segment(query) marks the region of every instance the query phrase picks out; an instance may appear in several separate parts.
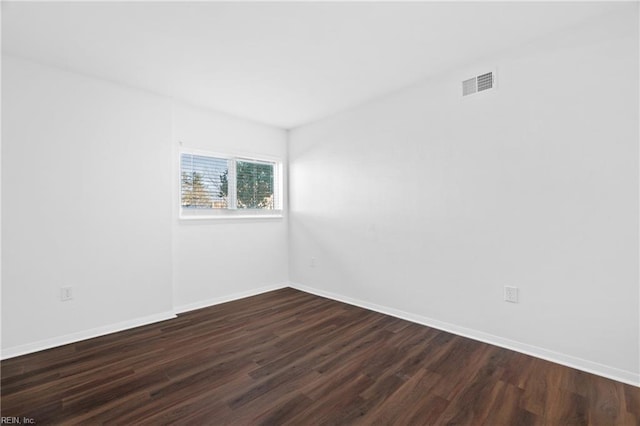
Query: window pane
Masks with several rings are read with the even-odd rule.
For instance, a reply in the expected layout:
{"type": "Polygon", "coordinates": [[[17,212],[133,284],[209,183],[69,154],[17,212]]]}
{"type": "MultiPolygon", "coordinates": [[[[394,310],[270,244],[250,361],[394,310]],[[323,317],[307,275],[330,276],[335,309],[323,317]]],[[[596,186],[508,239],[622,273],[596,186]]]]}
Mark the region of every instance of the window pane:
{"type": "Polygon", "coordinates": [[[220,158],[183,153],[181,156],[181,204],[182,208],[193,209],[221,209],[228,208],[228,182],[229,160],[220,158]]]}
{"type": "Polygon", "coordinates": [[[238,209],[274,209],[274,163],[269,163],[242,161],[237,161],[236,165],[237,183],[237,198],[236,200],[238,209]]]}

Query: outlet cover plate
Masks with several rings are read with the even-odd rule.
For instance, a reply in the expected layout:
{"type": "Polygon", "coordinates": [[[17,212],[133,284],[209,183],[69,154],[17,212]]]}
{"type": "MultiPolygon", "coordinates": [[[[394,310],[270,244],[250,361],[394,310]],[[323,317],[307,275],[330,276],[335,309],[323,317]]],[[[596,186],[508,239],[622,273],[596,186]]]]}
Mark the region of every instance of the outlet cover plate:
{"type": "Polygon", "coordinates": [[[506,286],[504,288],[504,300],[508,302],[514,303],[518,303],[518,287],[506,286]]]}

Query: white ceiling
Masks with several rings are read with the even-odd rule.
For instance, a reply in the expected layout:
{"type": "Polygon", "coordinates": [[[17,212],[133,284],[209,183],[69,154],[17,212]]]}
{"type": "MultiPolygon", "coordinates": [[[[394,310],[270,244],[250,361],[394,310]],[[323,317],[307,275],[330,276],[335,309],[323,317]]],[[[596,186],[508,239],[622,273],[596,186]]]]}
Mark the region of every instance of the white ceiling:
{"type": "Polygon", "coordinates": [[[516,45],[615,10],[620,4],[600,2],[541,3],[461,2],[410,2],[404,3],[362,2],[340,3],[282,2],[278,3],[202,2],[99,2],[39,3],[2,1],[2,51],[6,53],[123,83],[283,128],[291,128],[326,116],[426,78],[431,74],[471,61],[489,53],[516,45]]]}

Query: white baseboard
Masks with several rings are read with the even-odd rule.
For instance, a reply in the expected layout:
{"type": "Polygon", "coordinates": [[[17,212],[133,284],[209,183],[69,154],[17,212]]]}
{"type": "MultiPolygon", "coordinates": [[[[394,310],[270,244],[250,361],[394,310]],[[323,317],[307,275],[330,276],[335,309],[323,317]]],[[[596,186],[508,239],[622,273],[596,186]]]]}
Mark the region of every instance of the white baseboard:
{"type": "Polygon", "coordinates": [[[221,297],[179,306],[175,307],[173,311],[156,314],[144,317],[82,331],[14,347],[3,349],[0,354],[0,359],[6,359],[28,354],[109,334],[153,323],[176,318],[176,314],[232,301],[288,287],[289,283],[281,283],[262,287],[221,297]]]}
{"type": "Polygon", "coordinates": [[[176,318],[176,315],[170,311],[131,320],[121,322],[65,335],[5,349],[2,349],[0,359],[7,359],[56,347],[121,331],[149,324],[176,318]]]}
{"type": "Polygon", "coordinates": [[[205,300],[187,304],[181,305],[174,307],[174,312],[178,314],[215,305],[229,302],[240,299],[257,295],[268,292],[285,288],[290,286],[289,283],[280,283],[240,292],[225,296],[205,300]]]}
{"type": "Polygon", "coordinates": [[[173,312],[166,312],[61,336],[32,343],[9,348],[1,350],[0,359],[6,359],[113,333],[153,323],[176,318],[176,314],[232,301],[288,287],[327,298],[378,312],[462,336],[529,355],[625,383],[635,386],[640,386],[640,374],[616,368],[531,345],[472,329],[384,306],[309,287],[295,283],[285,283],[266,286],[225,296],[183,305],[176,307],[173,312]]]}
{"type": "Polygon", "coordinates": [[[289,287],[302,291],[388,315],[441,330],[472,339],[508,349],[576,369],[635,386],[640,386],[640,374],[629,371],[619,369],[598,363],[564,354],[472,329],[399,310],[356,299],[295,283],[290,283],[289,287]]]}

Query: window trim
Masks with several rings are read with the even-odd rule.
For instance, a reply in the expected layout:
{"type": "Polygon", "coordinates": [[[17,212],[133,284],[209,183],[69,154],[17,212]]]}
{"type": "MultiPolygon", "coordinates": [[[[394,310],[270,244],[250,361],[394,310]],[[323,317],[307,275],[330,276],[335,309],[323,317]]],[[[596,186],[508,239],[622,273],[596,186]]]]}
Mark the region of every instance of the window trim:
{"type": "MultiPolygon", "coordinates": [[[[187,221],[198,220],[207,220],[268,219],[282,219],[284,215],[284,162],[280,157],[242,152],[222,153],[213,151],[180,147],[177,157],[177,193],[178,219],[187,221]],[[233,177],[235,174],[236,161],[244,161],[258,163],[268,163],[274,165],[274,197],[277,201],[278,209],[269,210],[228,208],[222,209],[207,209],[216,213],[187,215],[183,214],[181,179],[182,171],[181,160],[183,154],[188,154],[232,160],[229,170],[234,169],[233,177]]],[[[237,193],[235,180],[229,182],[230,204],[235,206],[237,193]]]]}

